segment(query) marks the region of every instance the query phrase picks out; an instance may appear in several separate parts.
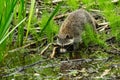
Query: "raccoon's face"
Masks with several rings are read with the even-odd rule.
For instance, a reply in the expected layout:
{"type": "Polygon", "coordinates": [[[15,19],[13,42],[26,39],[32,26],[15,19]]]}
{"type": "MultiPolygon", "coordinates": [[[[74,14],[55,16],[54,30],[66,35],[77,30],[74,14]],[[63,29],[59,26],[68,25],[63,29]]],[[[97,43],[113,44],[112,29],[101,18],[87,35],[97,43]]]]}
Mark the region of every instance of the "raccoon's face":
{"type": "Polygon", "coordinates": [[[57,39],[57,43],[58,45],[63,47],[67,45],[73,44],[74,42],[74,38],[68,35],[58,35],[57,39]]]}
{"type": "Polygon", "coordinates": [[[60,47],[60,52],[64,52],[63,53],[67,51],[66,47],[73,44],[74,42],[74,38],[68,35],[58,35],[57,42],[57,43],[61,48],[60,47]]]}

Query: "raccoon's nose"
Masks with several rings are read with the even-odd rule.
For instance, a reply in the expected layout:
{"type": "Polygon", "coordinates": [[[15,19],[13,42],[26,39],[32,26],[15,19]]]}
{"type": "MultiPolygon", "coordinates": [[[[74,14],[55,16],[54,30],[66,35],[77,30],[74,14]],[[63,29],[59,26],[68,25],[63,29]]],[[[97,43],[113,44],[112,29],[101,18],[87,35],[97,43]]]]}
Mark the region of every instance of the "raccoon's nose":
{"type": "Polygon", "coordinates": [[[62,47],[64,47],[64,43],[62,43],[62,47]]]}

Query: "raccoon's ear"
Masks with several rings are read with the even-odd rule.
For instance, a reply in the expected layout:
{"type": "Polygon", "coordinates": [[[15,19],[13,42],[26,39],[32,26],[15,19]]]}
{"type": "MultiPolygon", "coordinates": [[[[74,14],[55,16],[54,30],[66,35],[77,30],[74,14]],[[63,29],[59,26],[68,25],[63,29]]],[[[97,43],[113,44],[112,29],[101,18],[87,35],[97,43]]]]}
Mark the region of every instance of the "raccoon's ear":
{"type": "Polygon", "coordinates": [[[66,37],[66,39],[71,39],[72,37],[71,36],[67,34],[66,37]]]}
{"type": "Polygon", "coordinates": [[[57,40],[58,37],[59,39],[58,35],[56,35],[52,38],[55,40],[57,40]]]}

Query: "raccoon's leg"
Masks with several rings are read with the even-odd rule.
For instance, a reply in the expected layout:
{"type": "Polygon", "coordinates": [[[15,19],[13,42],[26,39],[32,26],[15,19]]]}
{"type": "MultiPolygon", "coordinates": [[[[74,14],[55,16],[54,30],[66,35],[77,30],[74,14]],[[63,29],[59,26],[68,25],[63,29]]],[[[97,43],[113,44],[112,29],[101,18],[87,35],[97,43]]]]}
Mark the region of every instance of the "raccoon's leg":
{"type": "Polygon", "coordinates": [[[73,51],[76,52],[79,48],[79,43],[74,43],[73,46],[73,51]]]}
{"type": "Polygon", "coordinates": [[[78,42],[76,43],[74,43],[73,48],[73,53],[74,59],[76,59],[80,58],[79,50],[80,46],[79,48],[80,43],[78,42]]]}

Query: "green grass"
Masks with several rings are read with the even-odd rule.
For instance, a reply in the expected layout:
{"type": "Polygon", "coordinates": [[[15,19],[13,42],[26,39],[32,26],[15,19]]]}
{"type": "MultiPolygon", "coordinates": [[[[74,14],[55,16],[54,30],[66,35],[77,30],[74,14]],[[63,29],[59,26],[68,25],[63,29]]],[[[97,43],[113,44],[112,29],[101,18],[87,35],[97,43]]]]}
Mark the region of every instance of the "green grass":
{"type": "MultiPolygon", "coordinates": [[[[17,23],[21,21],[24,17],[26,17],[25,3],[25,1],[24,0],[20,0],[20,3],[16,6],[17,8],[15,9],[18,9],[18,18],[17,23]]],[[[23,45],[24,33],[24,24],[21,24],[18,28],[18,33],[17,44],[18,46],[22,46],[23,45]]]]}
{"type": "Polygon", "coordinates": [[[40,33],[40,37],[43,33],[43,31],[47,32],[48,36],[50,36],[51,38],[52,33],[57,32],[55,31],[59,31],[58,30],[55,24],[52,19],[53,19],[53,18],[60,8],[60,7],[62,3],[60,4],[58,4],[55,9],[50,16],[51,17],[45,15],[49,15],[50,14],[45,11],[44,12],[43,16],[42,14],[41,24],[41,28],[42,28],[40,33]],[[49,17],[49,18],[48,19],[48,17],[49,17]],[[46,20],[47,20],[47,21],[46,22],[46,20]],[[45,24],[45,25],[44,26],[44,24],[45,24]]]}
{"type": "Polygon", "coordinates": [[[85,31],[82,35],[83,41],[86,46],[89,46],[91,44],[97,44],[102,47],[107,47],[107,43],[106,45],[105,40],[100,39],[100,35],[96,33],[92,27],[91,25],[90,27],[89,23],[87,26],[86,24],[85,31]]]}
{"type": "Polygon", "coordinates": [[[6,42],[6,38],[8,37],[9,31],[11,27],[10,24],[12,20],[13,16],[14,8],[17,2],[17,0],[2,0],[4,1],[0,1],[0,8],[1,6],[0,11],[0,62],[2,58],[4,53],[5,53],[7,46],[6,48],[7,43],[6,42]]]}
{"type": "Polygon", "coordinates": [[[112,31],[110,35],[113,36],[115,36],[118,40],[119,38],[119,36],[118,35],[120,31],[120,27],[119,23],[120,19],[119,12],[120,7],[118,5],[120,4],[116,5],[111,2],[106,0],[106,1],[99,2],[99,7],[103,14],[105,18],[109,23],[110,21],[110,27],[112,31]],[[107,3],[107,4],[106,5],[106,3],[107,3]]]}
{"type": "Polygon", "coordinates": [[[1,3],[0,8],[1,6],[0,11],[0,34],[1,32],[0,37],[0,60],[1,60],[5,52],[6,54],[7,50],[11,49],[9,48],[11,44],[13,41],[12,37],[15,29],[18,27],[18,34],[19,37],[17,38],[19,41],[18,45],[22,44],[20,45],[22,45],[23,41],[23,25],[20,25],[25,21],[24,17],[25,19],[25,15],[23,16],[22,17],[23,11],[22,13],[24,6],[23,7],[24,3],[24,2],[25,1],[21,0],[19,5],[17,2],[19,0],[3,0],[5,1],[0,1],[0,5],[1,3]],[[13,22],[13,25],[10,25],[11,22],[13,22]],[[14,19],[17,21],[13,21],[13,17],[14,19]],[[18,16],[16,15],[18,12],[18,16]],[[17,6],[15,5],[18,4],[17,6]],[[18,11],[16,10],[19,9],[18,11]],[[20,8],[19,6],[20,4],[20,8]],[[19,27],[17,26],[21,26],[19,27]],[[11,39],[10,37],[11,35],[11,39]],[[20,20],[17,20],[18,19],[20,20]]]}
{"type": "MultiPolygon", "coordinates": [[[[57,34],[60,27],[61,26],[56,23],[54,19],[53,21],[54,16],[63,14],[79,9],[81,6],[86,8],[87,10],[92,9],[96,9],[100,10],[106,21],[110,22],[110,25],[111,31],[109,34],[105,34],[105,33],[96,35],[90,28],[90,26],[86,27],[86,33],[83,34],[83,38],[86,45],[88,47],[90,43],[94,44],[98,44],[103,47],[99,50],[94,53],[90,54],[85,54],[87,53],[87,49],[80,50],[82,57],[96,59],[100,59],[107,58],[113,56],[113,58],[109,60],[103,61],[105,60],[89,62],[83,64],[80,66],[86,70],[91,68],[93,71],[97,71],[96,73],[92,73],[87,76],[86,74],[85,77],[96,77],[96,76],[100,77],[106,69],[110,69],[110,66],[114,64],[119,64],[119,56],[109,54],[102,51],[106,45],[107,44],[105,41],[107,38],[107,36],[115,36],[118,42],[119,40],[120,42],[120,36],[119,38],[120,32],[120,24],[119,26],[120,18],[119,12],[120,7],[118,3],[118,5],[116,5],[110,2],[112,1],[106,0],[81,0],[73,0],[63,1],[63,2],[59,4],[59,3],[53,5],[51,1],[49,0],[42,1],[43,3],[42,2],[40,6],[41,12],[40,19],[39,19],[34,15],[35,7],[35,0],[30,0],[32,1],[29,9],[29,13],[28,18],[24,18],[26,17],[26,9],[27,1],[23,0],[1,0],[0,3],[0,62],[1,60],[0,67],[0,77],[1,77],[1,73],[4,74],[10,73],[10,74],[20,67],[31,64],[35,62],[41,60],[45,60],[40,64],[38,64],[25,70],[25,74],[21,73],[17,73],[13,75],[3,78],[0,78],[0,79],[5,80],[9,80],[14,79],[18,80],[25,79],[38,80],[42,79],[49,80],[59,80],[62,76],[63,75],[60,71],[59,59],[57,58],[52,60],[52,59],[48,61],[47,60],[42,58],[39,54],[43,44],[42,41],[30,46],[26,48],[22,48],[18,51],[16,51],[11,53],[7,52],[12,49],[19,48],[19,47],[28,44],[26,43],[30,44],[29,42],[42,40],[43,38],[47,38],[47,44],[51,42],[54,42],[53,37],[57,34]],[[39,32],[37,32],[36,28],[40,27],[38,28],[40,28],[39,32]],[[38,27],[34,26],[34,24],[38,24],[38,27]],[[39,76],[34,75],[37,73],[39,76]],[[33,38],[31,39],[29,41],[29,38],[33,38]],[[25,31],[26,26],[27,30],[25,31]],[[37,48],[40,47],[40,49],[37,48]],[[55,64],[56,66],[53,65],[55,64]]],[[[119,75],[120,73],[119,68],[115,68],[113,67],[108,75],[106,75],[102,78],[100,79],[109,78],[107,77],[114,75],[112,76],[119,75]]],[[[84,77],[84,73],[88,73],[87,71],[85,72],[80,72],[82,78],[83,75],[84,77]]],[[[74,75],[74,78],[77,74],[74,71],[70,73],[74,75]]],[[[50,46],[50,49],[47,54],[51,53],[52,49],[50,46]]],[[[66,19],[64,18],[60,19],[60,21],[58,20],[57,22],[61,22],[61,20],[66,19]]],[[[65,58],[63,57],[65,61],[66,60],[66,56],[65,58]]],[[[119,43],[115,43],[116,46],[119,43]]]]}
{"type": "Polygon", "coordinates": [[[29,31],[30,29],[32,17],[34,9],[35,1],[36,0],[32,0],[31,3],[30,13],[28,21],[27,29],[26,38],[25,40],[27,40],[29,31]]]}
{"type": "Polygon", "coordinates": [[[70,0],[66,2],[70,10],[71,8],[72,11],[78,9],[80,5],[78,3],[80,2],[76,0],[70,0]]]}

